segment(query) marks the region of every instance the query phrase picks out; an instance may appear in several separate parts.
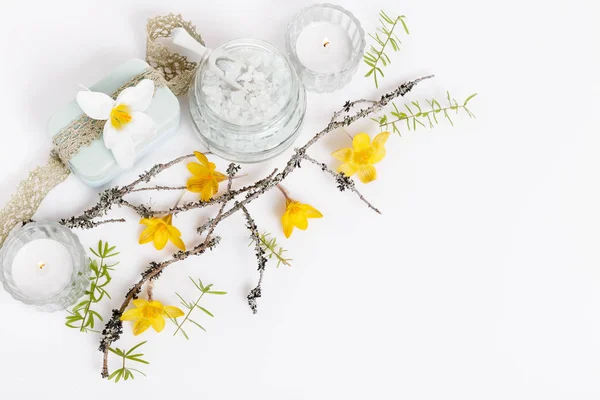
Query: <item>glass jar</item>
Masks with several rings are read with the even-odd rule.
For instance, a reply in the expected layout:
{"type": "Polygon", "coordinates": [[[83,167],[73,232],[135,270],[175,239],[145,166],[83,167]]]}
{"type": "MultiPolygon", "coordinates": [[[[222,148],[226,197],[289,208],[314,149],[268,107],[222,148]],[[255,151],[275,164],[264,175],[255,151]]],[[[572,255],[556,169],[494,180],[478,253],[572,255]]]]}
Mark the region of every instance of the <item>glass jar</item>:
{"type": "Polygon", "coordinates": [[[78,238],[71,230],[55,222],[34,222],[13,230],[4,243],[0,252],[0,279],[5,289],[14,299],[35,307],[39,310],[49,312],[63,310],[74,304],[83,295],[89,284],[90,271],[85,251],[78,238]],[[41,276],[44,287],[36,293],[31,287],[23,286],[22,271],[15,271],[15,268],[32,267],[41,269],[43,264],[33,265],[28,264],[38,264],[38,259],[43,260],[49,257],[49,251],[63,253],[66,263],[46,266],[46,268],[68,268],[63,277],[64,281],[60,285],[50,291],[46,290],[55,276],[41,276]],[[35,244],[42,241],[46,242],[46,246],[38,246],[38,254],[23,254],[35,252],[35,244]],[[42,247],[47,250],[45,255],[42,247]],[[25,264],[23,258],[28,259],[25,264]]]}
{"type": "Polygon", "coordinates": [[[261,40],[246,38],[240,38],[228,42],[213,51],[222,51],[237,62],[219,61],[217,67],[223,70],[227,77],[238,82],[249,91],[245,92],[233,88],[210,71],[206,62],[201,65],[190,88],[189,99],[190,111],[198,138],[211,152],[226,159],[238,162],[258,162],[274,157],[289,147],[301,131],[306,109],[306,95],[305,90],[296,73],[283,53],[267,42],[261,40]]]}

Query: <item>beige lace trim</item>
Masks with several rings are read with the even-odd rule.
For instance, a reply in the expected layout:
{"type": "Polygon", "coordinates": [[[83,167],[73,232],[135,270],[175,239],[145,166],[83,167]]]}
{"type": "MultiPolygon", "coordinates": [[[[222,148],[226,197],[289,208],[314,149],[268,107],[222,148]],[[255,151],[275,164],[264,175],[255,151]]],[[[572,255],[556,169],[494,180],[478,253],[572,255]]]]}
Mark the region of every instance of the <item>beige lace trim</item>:
{"type": "Polygon", "coordinates": [[[183,20],[181,15],[172,14],[156,17],[148,20],[147,29],[147,62],[154,68],[161,72],[167,82],[168,86],[177,97],[186,93],[198,67],[197,63],[189,61],[185,56],[172,52],[163,44],[158,41],[161,38],[165,38],[169,37],[175,28],[184,28],[191,36],[204,45],[202,38],[197,32],[194,25],[191,22],[183,20]]]}
{"type": "Polygon", "coordinates": [[[66,179],[71,171],[65,166],[54,152],[51,152],[50,158],[46,165],[37,167],[29,173],[28,178],[20,182],[16,192],[11,198],[8,203],[0,212],[0,247],[10,232],[16,225],[29,220],[33,217],[43,199],[51,189],[66,179]]]}
{"type": "MultiPolygon", "coordinates": [[[[87,146],[102,136],[104,126],[106,121],[92,119],[83,113],[80,117],[73,121],[53,137],[54,150],[60,159],[67,165],[70,159],[79,152],[82,147],[87,146]]],[[[124,89],[135,85],[144,79],[152,79],[157,87],[165,86],[166,83],[162,75],[152,68],[149,68],[144,71],[114,91],[111,96],[114,100],[124,89]]]]}

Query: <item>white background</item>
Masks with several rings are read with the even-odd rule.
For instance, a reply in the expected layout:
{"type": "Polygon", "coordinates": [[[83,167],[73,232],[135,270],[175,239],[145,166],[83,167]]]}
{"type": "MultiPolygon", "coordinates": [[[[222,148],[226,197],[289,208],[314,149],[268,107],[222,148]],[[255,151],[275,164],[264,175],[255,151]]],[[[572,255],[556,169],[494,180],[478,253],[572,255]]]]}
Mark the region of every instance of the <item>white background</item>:
{"type": "MultiPolygon", "coordinates": [[[[251,315],[244,297],[258,278],[242,215],[228,219],[217,231],[225,239],[215,252],[171,266],[157,284],[156,298],[176,304],[175,290],[190,299],[196,293],[186,276],[199,277],[230,295],[207,299],[205,304],[217,317],[197,316],[209,332],[189,328],[191,340],[171,336],[173,325],[160,334],[145,332],[148,377],[117,385],[100,379],[101,356],[97,336],[64,328],[64,313],[43,314],[21,305],[0,290],[0,398],[125,398],[316,399],[342,398],[421,399],[600,399],[600,193],[597,180],[600,173],[598,7],[595,0],[509,0],[341,1],[372,32],[380,7],[390,14],[405,14],[411,30],[378,92],[362,67],[349,87],[329,95],[309,95],[305,129],[297,143],[302,144],[324,125],[345,100],[377,96],[402,81],[426,73],[436,73],[436,79],[418,86],[409,101],[451,92],[460,100],[477,91],[472,107],[478,118],[458,117],[454,129],[443,123],[437,129],[390,137],[387,158],[378,165],[379,181],[359,188],[385,213],[378,217],[351,194],[338,192],[329,177],[307,164],[285,183],[294,196],[319,208],[326,218],[310,221],[309,229],[284,240],[279,223],[284,201],[275,190],[249,207],[260,227],[277,235],[293,257],[293,268],[268,267],[258,316],[251,315]]],[[[79,83],[90,85],[128,58],[145,56],[145,19],[174,10],[194,22],[210,47],[239,36],[261,37],[283,47],[286,22],[310,1],[80,1],[3,1],[0,16],[1,137],[0,158],[2,204],[31,168],[46,161],[51,145],[44,128],[49,115],[73,98],[79,83]]],[[[109,289],[114,299],[99,306],[104,315],[121,303],[122,295],[150,261],[165,259],[174,248],[160,252],[136,243],[141,228],[129,210],[116,210],[112,215],[128,216],[130,222],[78,233],[86,247],[103,238],[119,246],[121,264],[109,289]]],[[[35,218],[53,220],[75,214],[96,203],[96,193],[72,176],[47,197],[35,218]]],[[[185,110],[181,132],[113,183],[122,185],[155,163],[201,148],[185,110]]],[[[198,242],[193,229],[216,211],[204,210],[175,218],[189,245],[198,242]]],[[[343,133],[333,133],[316,145],[312,155],[337,166],[327,154],[350,143],[343,133]]],[[[245,167],[246,183],[283,164],[291,150],[277,159],[245,167]]],[[[159,177],[160,184],[184,184],[188,173],[183,165],[159,177]]],[[[171,205],[177,194],[152,196],[155,205],[171,205]]],[[[127,323],[120,347],[137,344],[127,323]]],[[[350,128],[351,133],[378,130],[366,121],[350,128]]],[[[222,171],[228,162],[216,160],[222,171]]]]}

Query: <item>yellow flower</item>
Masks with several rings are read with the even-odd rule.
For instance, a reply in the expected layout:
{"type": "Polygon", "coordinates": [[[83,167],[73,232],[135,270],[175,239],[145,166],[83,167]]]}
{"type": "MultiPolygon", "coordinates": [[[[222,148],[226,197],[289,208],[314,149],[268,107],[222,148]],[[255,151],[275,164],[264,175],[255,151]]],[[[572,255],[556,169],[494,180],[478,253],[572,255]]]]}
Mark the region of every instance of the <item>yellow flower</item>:
{"type": "Polygon", "coordinates": [[[157,250],[162,250],[165,246],[168,240],[169,240],[180,249],[185,251],[185,245],[181,238],[181,233],[177,228],[172,225],[172,213],[161,218],[151,218],[147,219],[145,218],[140,221],[140,224],[144,224],[148,227],[141,233],[139,240],[139,244],[145,244],[153,241],[154,245],[157,250]]]}
{"type": "Polygon", "coordinates": [[[182,310],[173,306],[165,306],[160,302],[155,300],[150,302],[143,299],[135,299],[133,302],[136,308],[124,312],[121,317],[121,321],[135,321],[133,329],[133,332],[136,336],[146,331],[151,325],[156,332],[161,332],[165,325],[165,316],[172,318],[176,318],[184,315],[182,310]]]}
{"type": "Polygon", "coordinates": [[[214,163],[210,162],[204,154],[199,152],[193,152],[200,163],[200,164],[192,162],[193,163],[188,163],[187,168],[193,175],[187,182],[187,189],[192,192],[200,193],[200,198],[204,201],[209,201],[218,190],[219,183],[227,179],[227,176],[215,170],[216,166],[214,163]]]}
{"type": "Polygon", "coordinates": [[[386,156],[386,151],[384,146],[390,134],[389,132],[381,132],[374,138],[372,143],[368,134],[364,133],[357,134],[353,139],[353,148],[346,148],[335,151],[332,156],[344,163],[337,170],[347,176],[351,176],[358,172],[358,178],[364,183],[369,183],[377,178],[376,168],[372,165],[381,161],[386,156]]]}
{"type": "Polygon", "coordinates": [[[308,225],[308,218],[322,218],[323,216],[320,212],[310,205],[301,203],[286,196],[286,210],[283,215],[281,220],[285,236],[289,238],[291,235],[294,227],[303,230],[307,229],[308,225]]]}

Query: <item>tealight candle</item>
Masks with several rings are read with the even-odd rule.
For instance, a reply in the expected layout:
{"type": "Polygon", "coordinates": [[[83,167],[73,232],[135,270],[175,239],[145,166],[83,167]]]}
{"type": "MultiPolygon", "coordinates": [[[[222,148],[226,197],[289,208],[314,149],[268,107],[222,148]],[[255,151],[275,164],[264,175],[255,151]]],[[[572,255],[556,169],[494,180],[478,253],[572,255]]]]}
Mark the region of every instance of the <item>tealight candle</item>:
{"type": "Polygon", "coordinates": [[[313,71],[321,73],[334,73],[341,72],[346,64],[350,61],[352,52],[352,45],[347,32],[340,26],[327,22],[316,22],[307,26],[300,34],[296,43],[296,52],[299,60],[305,67],[313,71]]]}
{"type": "Polygon", "coordinates": [[[89,268],[85,252],[76,235],[63,226],[53,222],[38,223],[34,222],[13,230],[5,242],[0,252],[0,280],[3,284],[5,290],[16,299],[45,311],[52,311],[64,309],[73,304],[82,296],[89,284],[89,268]]]}
{"type": "Polygon", "coordinates": [[[330,4],[317,4],[306,8],[294,17],[288,26],[286,38],[286,46],[291,61],[308,91],[323,92],[331,92],[341,88],[352,79],[364,54],[365,43],[364,32],[359,21],[348,11],[341,7],[330,4]]]}
{"type": "Polygon", "coordinates": [[[12,275],[16,286],[21,290],[23,294],[33,299],[49,298],[59,293],[67,286],[70,281],[73,270],[73,262],[69,252],[65,246],[55,240],[49,239],[38,239],[24,245],[17,253],[12,263],[12,275]]]}

